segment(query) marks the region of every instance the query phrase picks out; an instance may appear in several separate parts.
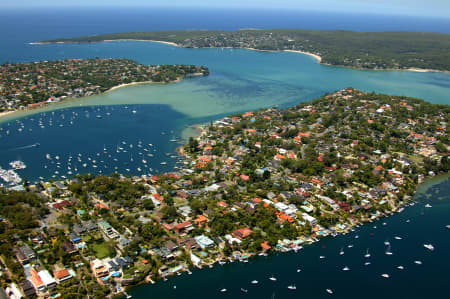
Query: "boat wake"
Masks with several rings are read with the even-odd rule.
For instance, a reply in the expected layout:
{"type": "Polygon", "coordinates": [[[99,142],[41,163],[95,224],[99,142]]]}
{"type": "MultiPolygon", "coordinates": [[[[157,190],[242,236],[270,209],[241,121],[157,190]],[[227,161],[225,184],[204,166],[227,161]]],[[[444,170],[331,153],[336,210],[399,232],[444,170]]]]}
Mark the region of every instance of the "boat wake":
{"type": "Polygon", "coordinates": [[[13,148],[8,150],[9,151],[21,150],[26,149],[37,147],[40,145],[39,143],[35,143],[33,144],[20,147],[13,148]]]}

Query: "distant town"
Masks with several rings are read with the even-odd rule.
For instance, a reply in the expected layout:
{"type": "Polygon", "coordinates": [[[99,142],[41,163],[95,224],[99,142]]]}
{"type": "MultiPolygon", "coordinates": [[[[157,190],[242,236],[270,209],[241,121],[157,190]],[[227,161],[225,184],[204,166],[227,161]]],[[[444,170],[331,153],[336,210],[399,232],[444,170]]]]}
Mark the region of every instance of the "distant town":
{"type": "Polygon", "coordinates": [[[63,100],[67,98],[77,98],[99,94],[119,85],[143,82],[157,82],[164,83],[173,82],[186,76],[199,75],[209,75],[209,70],[205,67],[198,67],[190,65],[143,65],[128,59],[69,59],[57,61],[46,61],[16,64],[0,64],[0,112],[13,111],[36,108],[63,100]]]}
{"type": "MultiPolygon", "coordinates": [[[[203,126],[200,136],[189,140],[178,152],[184,157],[184,165],[169,173],[127,177],[117,173],[106,176],[80,175],[64,180],[20,184],[2,188],[0,194],[0,237],[1,285],[12,293],[28,296],[74,298],[86,297],[101,298],[123,292],[127,286],[143,282],[153,283],[193,269],[232,262],[247,262],[253,255],[266,255],[271,252],[297,251],[325,236],[343,233],[366,222],[401,211],[410,204],[417,187],[425,178],[449,171],[449,106],[432,104],[416,99],[364,92],[351,88],[346,88],[307,103],[283,110],[272,108],[232,115],[203,126]]],[[[131,64],[123,60],[90,60],[81,63],[131,64]]],[[[150,77],[153,66],[146,70],[150,77]]],[[[200,72],[194,67],[190,73],[200,72]]]]}

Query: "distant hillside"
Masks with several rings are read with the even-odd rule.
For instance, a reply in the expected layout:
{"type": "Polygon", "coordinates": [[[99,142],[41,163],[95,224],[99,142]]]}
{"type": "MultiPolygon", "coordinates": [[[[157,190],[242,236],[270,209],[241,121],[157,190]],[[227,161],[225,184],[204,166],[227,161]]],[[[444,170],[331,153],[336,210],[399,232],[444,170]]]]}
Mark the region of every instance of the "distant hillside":
{"type": "Polygon", "coordinates": [[[415,32],[364,32],[342,31],[320,31],[291,29],[276,29],[268,30],[209,31],[205,30],[177,31],[157,31],[118,33],[84,37],[66,38],[45,41],[42,43],[69,42],[80,43],[99,42],[110,40],[130,39],[135,40],[150,40],[172,42],[182,47],[197,47],[201,48],[216,47],[251,48],[263,50],[296,50],[308,52],[321,56],[324,64],[370,69],[406,69],[411,68],[430,69],[442,71],[450,71],[450,34],[415,32]]]}

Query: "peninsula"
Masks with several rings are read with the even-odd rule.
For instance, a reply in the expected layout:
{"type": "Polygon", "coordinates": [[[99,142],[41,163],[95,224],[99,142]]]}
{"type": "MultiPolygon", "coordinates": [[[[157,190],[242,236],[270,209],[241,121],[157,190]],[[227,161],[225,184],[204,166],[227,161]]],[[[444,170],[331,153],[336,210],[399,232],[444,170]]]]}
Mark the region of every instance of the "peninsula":
{"type": "Polygon", "coordinates": [[[289,50],[313,54],[321,59],[322,64],[368,69],[425,70],[450,71],[450,34],[419,32],[358,32],[337,30],[333,31],[302,30],[296,29],[277,29],[267,30],[245,29],[247,30],[228,31],[189,30],[181,31],[151,31],[107,34],[84,37],[64,38],[44,41],[40,43],[86,43],[121,40],[161,41],[188,48],[221,48],[226,47],[273,51],[289,50]]]}
{"type": "Polygon", "coordinates": [[[209,71],[207,67],[188,65],[143,65],[128,59],[95,59],[71,59],[55,61],[45,61],[29,63],[11,64],[0,64],[0,113],[25,109],[40,107],[69,98],[76,98],[98,94],[119,86],[136,83],[148,83],[152,82],[163,83],[174,82],[186,76],[208,75],[209,71]]]}
{"type": "Polygon", "coordinates": [[[145,281],[152,282],[192,268],[233,261],[245,261],[254,254],[265,255],[269,252],[298,250],[324,236],[342,233],[362,223],[400,211],[411,202],[417,187],[425,178],[449,171],[449,106],[431,104],[419,99],[362,92],[351,87],[324,96],[316,100],[283,110],[273,108],[246,112],[223,118],[205,126],[201,135],[179,149],[186,161],[175,172],[129,177],[115,173],[108,176],[81,175],[65,180],[9,186],[0,189],[0,258],[3,274],[0,278],[1,286],[13,286],[28,296],[38,295],[66,298],[103,298],[122,291],[125,286],[145,281]]]}

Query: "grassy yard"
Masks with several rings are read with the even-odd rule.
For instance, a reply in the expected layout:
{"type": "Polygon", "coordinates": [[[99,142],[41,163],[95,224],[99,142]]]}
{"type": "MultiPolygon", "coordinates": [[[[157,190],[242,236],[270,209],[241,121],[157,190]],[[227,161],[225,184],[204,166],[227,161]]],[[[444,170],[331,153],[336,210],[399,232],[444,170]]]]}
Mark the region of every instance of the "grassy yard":
{"type": "Polygon", "coordinates": [[[93,244],[93,249],[95,252],[95,256],[100,259],[102,259],[109,256],[111,252],[109,248],[107,243],[99,243],[97,244],[93,244]]]}

